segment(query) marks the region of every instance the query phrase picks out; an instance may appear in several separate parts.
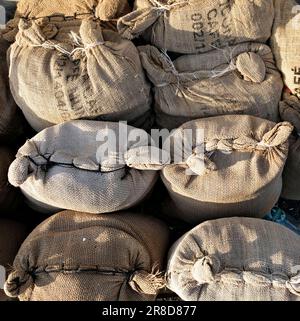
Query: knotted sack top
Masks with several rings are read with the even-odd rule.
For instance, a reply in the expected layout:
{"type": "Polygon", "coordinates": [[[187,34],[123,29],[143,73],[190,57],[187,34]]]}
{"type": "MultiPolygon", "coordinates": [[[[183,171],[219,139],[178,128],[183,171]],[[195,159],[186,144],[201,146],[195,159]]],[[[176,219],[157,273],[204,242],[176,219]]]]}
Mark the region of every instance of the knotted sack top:
{"type": "Polygon", "coordinates": [[[245,43],[234,46],[199,55],[185,55],[180,57],[173,61],[163,52],[152,46],[143,46],[139,47],[140,55],[143,66],[146,70],[149,78],[154,85],[156,90],[163,89],[167,86],[175,85],[183,91],[186,87],[190,87],[197,83],[201,84],[201,81],[207,81],[222,77],[237,71],[237,76],[247,82],[260,85],[265,81],[270,81],[271,75],[280,75],[276,69],[271,49],[266,45],[255,43],[245,43]]]}
{"type": "Polygon", "coordinates": [[[35,21],[19,20],[19,31],[15,42],[11,47],[8,55],[10,62],[10,81],[12,92],[17,103],[22,110],[31,126],[38,131],[55,124],[70,120],[87,118],[114,121],[124,120],[133,121],[150,110],[150,86],[146,81],[137,50],[132,42],[121,38],[117,33],[110,30],[103,29],[98,22],[90,19],[81,20],[75,19],[67,21],[61,21],[58,17],[56,22],[53,18],[50,22],[40,25],[35,21]]]}
{"type": "MultiPolygon", "coordinates": [[[[34,137],[26,142],[19,150],[15,160],[10,167],[8,176],[10,183],[16,187],[20,186],[24,193],[37,200],[58,208],[80,210],[92,213],[97,213],[115,211],[132,206],[144,197],[147,192],[151,189],[157,177],[155,170],[161,169],[163,165],[161,158],[160,150],[154,146],[150,146],[150,137],[145,131],[122,124],[121,130],[118,123],[91,121],[73,121],[45,129],[34,137]]],[[[164,155],[162,159],[168,160],[168,155],[164,155]]]]}
{"type": "Polygon", "coordinates": [[[217,300],[265,300],[269,301],[284,300],[300,300],[300,259],[299,254],[300,248],[299,237],[295,233],[276,223],[252,218],[225,218],[206,222],[199,225],[186,234],[174,244],[170,251],[167,271],[168,287],[179,295],[184,300],[204,301],[217,300]]]}
{"type": "Polygon", "coordinates": [[[178,140],[184,142],[186,148],[183,162],[178,162],[165,166],[162,171],[162,177],[167,187],[176,193],[199,201],[219,203],[234,203],[254,199],[258,196],[262,189],[267,188],[281,176],[288,152],[288,139],[293,129],[292,124],[285,122],[277,124],[257,117],[242,115],[212,117],[193,121],[185,124],[173,132],[166,144],[171,145],[171,156],[179,160],[176,150],[178,140]],[[191,175],[186,175],[187,168],[191,170],[191,175]],[[185,140],[191,136],[191,141],[185,140]],[[240,181],[244,182],[242,186],[240,181]]]}
{"type": "Polygon", "coordinates": [[[164,278],[160,276],[164,257],[167,249],[169,232],[167,227],[159,220],[138,214],[125,213],[97,216],[78,212],[64,211],[51,217],[39,225],[28,237],[23,244],[14,262],[13,269],[5,285],[5,292],[12,297],[18,297],[22,300],[79,300],[83,301],[108,300],[153,300],[159,291],[164,285],[164,278]],[[60,286],[64,286],[65,291],[60,291],[60,286]]]}
{"type": "MultiPolygon", "coordinates": [[[[186,121],[199,118],[231,114],[248,114],[278,122],[278,104],[283,86],[280,73],[276,68],[271,50],[268,46],[257,43],[245,43],[197,55],[183,55],[172,62],[167,54],[152,46],[139,47],[141,60],[149,78],[154,85],[157,112],[172,117],[187,117],[186,121]]],[[[167,119],[161,126],[166,126],[167,119]]]]}
{"type": "Polygon", "coordinates": [[[274,9],[272,1],[268,1],[260,0],[255,3],[247,0],[240,0],[236,2],[227,1],[220,3],[220,1],[202,0],[136,0],[133,12],[121,17],[118,21],[118,29],[120,34],[126,38],[131,39],[142,35],[152,44],[159,48],[183,54],[198,53],[205,52],[239,43],[250,41],[265,42],[270,38],[274,15],[274,9]]]}
{"type": "Polygon", "coordinates": [[[68,20],[72,18],[81,19],[85,19],[89,17],[93,17],[98,18],[103,21],[109,21],[114,20],[130,12],[131,10],[127,0],[74,0],[70,1],[66,0],[20,0],[17,5],[17,8],[14,19],[10,20],[7,25],[6,30],[4,30],[5,38],[11,42],[13,42],[18,29],[18,24],[20,19],[25,18],[28,20],[45,20],[43,21],[51,20],[55,17],[60,17],[65,20],[68,20]]]}

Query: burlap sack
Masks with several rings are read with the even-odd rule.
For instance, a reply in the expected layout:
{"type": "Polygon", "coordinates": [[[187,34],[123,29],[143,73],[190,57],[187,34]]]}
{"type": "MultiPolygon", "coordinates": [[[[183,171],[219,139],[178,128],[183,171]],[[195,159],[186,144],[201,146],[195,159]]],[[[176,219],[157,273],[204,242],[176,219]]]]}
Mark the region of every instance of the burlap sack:
{"type": "Polygon", "coordinates": [[[188,54],[200,53],[209,51],[215,48],[220,48],[248,41],[261,42],[265,42],[270,37],[272,25],[274,17],[273,1],[258,0],[254,2],[246,0],[233,1],[227,0],[223,1],[203,0],[136,0],[135,3],[134,11],[122,17],[118,21],[118,28],[121,35],[129,39],[142,35],[147,40],[156,47],[167,50],[179,53],[188,54]]]}
{"type": "Polygon", "coordinates": [[[282,173],[288,153],[288,139],[293,128],[291,124],[287,122],[276,124],[272,122],[251,116],[231,115],[214,117],[188,122],[172,133],[170,141],[177,139],[176,145],[171,142],[171,154],[173,158],[176,153],[175,148],[178,144],[178,139],[188,134],[192,139],[190,143],[192,152],[188,156],[187,152],[182,162],[168,165],[162,170],[161,175],[163,181],[177,210],[169,214],[180,218],[185,221],[194,224],[210,219],[237,216],[247,216],[262,217],[270,211],[277,201],[280,195],[282,186],[282,173]],[[196,131],[200,129],[204,130],[204,141],[197,142],[201,133],[196,131]],[[194,175],[188,175],[187,169],[191,170],[194,175]],[[203,172],[201,166],[203,160],[205,167],[203,172]],[[193,133],[184,133],[187,128],[193,133]],[[199,152],[203,146],[204,155],[199,152]]]}
{"type": "Polygon", "coordinates": [[[6,59],[6,54],[9,44],[2,38],[2,34],[0,32],[0,143],[7,142],[9,140],[13,140],[20,136],[23,132],[24,127],[22,123],[22,119],[19,111],[15,102],[14,101],[9,89],[8,70],[6,59]]]}
{"type": "Polygon", "coordinates": [[[0,216],[2,211],[12,211],[16,208],[18,201],[18,190],[13,187],[13,186],[9,184],[8,179],[8,170],[10,166],[14,159],[14,155],[12,151],[5,147],[1,146],[0,149],[0,216]]]}
{"type": "Polygon", "coordinates": [[[151,103],[150,86],[146,81],[137,50],[132,42],[121,39],[118,34],[109,30],[103,30],[97,22],[90,20],[79,20],[61,21],[61,18],[57,18],[57,23],[52,22],[41,26],[34,21],[21,20],[19,26],[20,30],[15,43],[11,46],[8,55],[10,62],[10,85],[14,97],[31,126],[38,131],[55,124],[74,119],[98,119],[112,121],[127,120],[133,125],[149,112],[151,103]]]}
{"type": "Polygon", "coordinates": [[[160,275],[168,245],[169,232],[165,224],[154,218],[138,214],[124,213],[97,216],[78,212],[64,211],[53,216],[39,225],[24,242],[14,262],[13,271],[9,276],[5,286],[7,295],[26,301],[43,301],[47,300],[72,301],[135,301],[154,300],[160,288],[164,286],[164,278],[160,275]]]}
{"type": "Polygon", "coordinates": [[[159,126],[170,129],[178,127],[189,120],[213,116],[232,114],[248,114],[278,122],[278,107],[283,86],[280,73],[276,68],[271,50],[268,46],[257,43],[245,43],[239,45],[217,50],[199,55],[184,55],[172,62],[170,58],[153,46],[147,46],[139,47],[141,60],[149,78],[154,85],[156,121],[159,126]]]}
{"type": "MultiPolygon", "coordinates": [[[[0,219],[0,270],[1,276],[0,274],[1,283],[3,277],[2,273],[5,271],[7,272],[7,276],[10,271],[15,257],[17,253],[19,248],[26,237],[26,226],[20,223],[8,220],[0,219]]],[[[0,301],[5,301],[10,299],[5,295],[3,289],[3,284],[0,284],[0,301]]]]}
{"type": "Polygon", "coordinates": [[[167,271],[168,287],[179,295],[183,300],[200,301],[300,301],[300,258],[299,254],[300,248],[299,236],[288,229],[276,223],[252,218],[225,218],[206,222],[194,228],[174,244],[170,251],[167,271]]]}
{"type": "Polygon", "coordinates": [[[47,1],[49,0],[20,0],[17,7],[16,17],[25,17],[29,19],[57,15],[72,16],[91,15],[104,20],[116,19],[130,12],[131,11],[128,0],[55,0],[47,1]]]}
{"type": "Polygon", "coordinates": [[[156,170],[161,168],[160,161],[154,159],[155,155],[151,156],[153,150],[149,143],[150,138],[145,131],[124,125],[127,133],[119,129],[119,123],[88,121],[72,121],[45,129],[23,145],[18,152],[17,157],[10,167],[8,175],[10,183],[15,186],[19,186],[27,198],[34,203],[36,211],[54,212],[58,209],[68,209],[93,213],[101,213],[112,212],[132,207],[144,199],[150,192],[157,178],[156,170]],[[111,132],[116,134],[115,142],[111,141],[115,146],[110,145],[104,140],[110,140],[111,132]],[[137,134],[139,138],[136,142],[137,134]]]}
{"type": "Polygon", "coordinates": [[[20,19],[32,20],[41,25],[52,20],[54,18],[60,17],[64,20],[69,20],[73,18],[80,19],[94,18],[99,19],[98,23],[117,32],[117,18],[129,13],[131,9],[127,0],[71,0],[73,1],[65,0],[21,0],[18,5],[14,18],[10,20],[6,23],[6,27],[3,31],[6,40],[12,43],[14,42],[19,29],[18,27],[20,19]]]}
{"type": "Polygon", "coordinates": [[[275,10],[275,19],[272,32],[271,44],[278,68],[280,69],[284,77],[285,84],[292,92],[300,97],[300,23],[300,3],[296,0],[274,0],[275,10]]]}
{"type": "Polygon", "coordinates": [[[280,112],[280,115],[283,120],[288,121],[293,124],[295,129],[296,135],[291,137],[289,152],[287,161],[284,169],[283,176],[283,182],[282,197],[291,200],[300,200],[300,136],[300,100],[296,96],[285,94],[279,108],[280,112]]]}

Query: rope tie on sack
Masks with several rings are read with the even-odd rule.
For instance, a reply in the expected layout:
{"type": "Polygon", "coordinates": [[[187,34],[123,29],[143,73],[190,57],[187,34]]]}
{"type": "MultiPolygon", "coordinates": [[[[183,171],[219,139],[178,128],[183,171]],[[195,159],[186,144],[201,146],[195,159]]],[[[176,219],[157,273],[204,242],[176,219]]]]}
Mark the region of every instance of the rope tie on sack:
{"type": "Polygon", "coordinates": [[[41,47],[47,49],[53,50],[54,49],[69,57],[73,55],[77,52],[85,52],[85,54],[88,50],[105,44],[105,41],[100,41],[93,43],[85,45],[84,45],[82,40],[79,35],[75,34],[72,30],[70,33],[70,37],[75,45],[79,46],[71,51],[67,50],[60,45],[55,43],[51,41],[47,41],[42,44],[38,45],[32,45],[32,47],[41,47]]]}
{"type": "Polygon", "coordinates": [[[159,271],[158,267],[154,265],[151,272],[148,272],[144,270],[137,270],[131,274],[131,275],[128,282],[131,288],[135,291],[141,294],[144,294],[156,296],[160,290],[166,286],[166,278],[164,273],[159,271]]]}
{"type": "MultiPolygon", "coordinates": [[[[215,47],[217,50],[221,51],[228,65],[222,69],[200,70],[192,72],[187,72],[179,73],[176,68],[173,62],[168,55],[166,51],[160,50],[159,58],[171,67],[168,69],[164,69],[165,72],[171,72],[176,78],[177,85],[176,86],[176,94],[181,87],[182,83],[204,79],[213,79],[222,77],[234,71],[238,71],[244,80],[253,83],[261,83],[265,80],[267,72],[265,62],[259,54],[249,51],[243,52],[234,57],[235,46],[228,54],[226,50],[215,47]]],[[[160,88],[168,86],[172,83],[170,82],[164,82],[155,84],[155,87],[160,88]]],[[[195,96],[199,96],[198,92],[193,92],[188,86],[185,91],[184,95],[192,94],[195,96]]]]}
{"type": "Polygon", "coordinates": [[[200,285],[214,282],[231,283],[247,283],[253,286],[270,286],[288,289],[293,295],[300,296],[300,274],[289,276],[281,272],[266,273],[255,271],[240,270],[236,268],[226,268],[222,269],[220,261],[216,255],[207,255],[192,261],[190,271],[193,278],[200,285]]]}
{"type": "Polygon", "coordinates": [[[152,3],[156,5],[157,6],[152,8],[155,10],[162,11],[162,12],[169,11],[174,8],[178,6],[189,4],[187,0],[171,4],[162,4],[160,1],[156,0],[151,0],[152,3]]]}
{"type": "Polygon", "coordinates": [[[262,140],[258,142],[253,138],[244,136],[234,139],[213,139],[207,142],[203,145],[196,146],[193,150],[192,154],[188,157],[182,165],[186,165],[194,174],[201,176],[207,173],[217,170],[216,164],[210,159],[215,152],[219,151],[225,154],[230,154],[235,151],[243,151],[247,152],[258,151],[266,151],[284,144],[288,139],[293,130],[293,126],[287,122],[281,122],[263,136],[262,140]]]}
{"type": "Polygon", "coordinates": [[[91,158],[78,156],[78,157],[60,150],[50,154],[41,154],[34,142],[29,140],[19,151],[17,157],[10,166],[8,175],[10,183],[14,186],[21,186],[27,179],[31,175],[41,176],[50,169],[55,166],[78,169],[79,170],[97,173],[106,174],[112,173],[123,170],[124,174],[121,179],[125,178],[129,172],[130,169],[143,170],[161,170],[165,165],[170,163],[170,159],[167,152],[153,146],[146,146],[132,147],[123,152],[111,153],[105,158],[97,161],[91,158]]]}

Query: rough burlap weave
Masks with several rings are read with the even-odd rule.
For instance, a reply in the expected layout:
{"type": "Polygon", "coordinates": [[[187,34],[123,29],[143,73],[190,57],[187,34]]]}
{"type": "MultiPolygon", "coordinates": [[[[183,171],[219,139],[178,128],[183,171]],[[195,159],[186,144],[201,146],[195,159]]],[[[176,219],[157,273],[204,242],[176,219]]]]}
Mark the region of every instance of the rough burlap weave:
{"type": "Polygon", "coordinates": [[[294,125],[295,131],[295,135],[291,136],[289,152],[288,158],[284,169],[283,176],[283,182],[282,197],[292,200],[300,200],[300,140],[299,136],[300,130],[300,100],[296,96],[286,93],[284,96],[279,108],[281,117],[283,121],[288,121],[294,125]]]}
{"type": "Polygon", "coordinates": [[[172,62],[168,56],[153,46],[144,46],[139,48],[142,64],[154,86],[156,120],[158,125],[164,128],[172,129],[178,127],[189,120],[213,116],[232,114],[247,114],[278,122],[278,106],[281,96],[283,85],[280,73],[276,67],[271,50],[267,45],[256,43],[245,43],[230,47],[196,55],[184,55],[172,62]]]}
{"type": "Polygon", "coordinates": [[[8,176],[11,184],[21,188],[22,192],[27,196],[32,206],[40,211],[54,212],[58,209],[68,209],[93,213],[101,213],[112,212],[132,207],[144,199],[150,192],[157,178],[156,170],[161,168],[159,160],[155,164],[150,157],[149,136],[145,131],[124,125],[127,133],[120,129],[118,123],[87,121],[73,121],[47,128],[28,141],[19,149],[17,157],[10,167],[8,176]],[[111,133],[116,135],[109,144],[105,142],[112,137],[111,133]]]}
{"type": "Polygon", "coordinates": [[[224,47],[248,41],[259,42],[266,42],[270,36],[274,15],[273,1],[258,0],[254,1],[244,0],[233,1],[229,0],[136,0],[133,12],[126,15],[118,20],[118,27],[120,34],[127,38],[131,39],[141,35],[152,44],[159,48],[179,53],[188,54],[206,52],[216,48],[224,47]]]}
{"type": "Polygon", "coordinates": [[[274,0],[275,10],[275,19],[272,32],[271,44],[278,68],[280,69],[283,75],[285,83],[292,92],[300,97],[300,12],[299,1],[295,0],[274,0]]]}
{"type": "Polygon", "coordinates": [[[252,218],[226,218],[206,222],[194,228],[173,245],[169,253],[168,270],[168,287],[178,294],[183,300],[201,301],[300,301],[300,274],[299,270],[300,258],[299,253],[300,249],[299,236],[286,228],[276,223],[252,218]]]}
{"type": "Polygon", "coordinates": [[[159,220],[139,214],[123,213],[97,216],[78,212],[64,211],[51,217],[36,228],[24,242],[14,262],[13,271],[9,276],[5,286],[6,294],[13,297],[18,296],[21,300],[32,301],[58,300],[63,301],[133,301],[154,300],[160,288],[164,286],[164,279],[161,274],[164,260],[168,245],[168,228],[159,220]]]}
{"type": "Polygon", "coordinates": [[[19,32],[14,43],[7,54],[10,62],[10,85],[14,98],[32,127],[38,131],[55,124],[74,119],[98,119],[112,121],[126,120],[133,125],[144,127],[140,119],[146,124],[151,104],[150,87],[145,78],[137,49],[131,41],[121,39],[117,33],[109,30],[104,30],[96,21],[74,19],[67,21],[57,18],[48,23],[41,25],[34,21],[21,20],[19,24],[19,32]]]}
{"type": "MultiPolygon", "coordinates": [[[[26,226],[20,223],[13,221],[2,219],[0,219],[0,264],[1,274],[3,271],[3,267],[6,271],[7,275],[11,272],[11,268],[15,257],[22,243],[27,236],[26,231],[26,226]]],[[[9,300],[2,289],[2,285],[1,283],[0,294],[0,301],[4,301],[9,300]]]]}
{"type": "Polygon", "coordinates": [[[278,124],[252,116],[233,115],[214,117],[188,122],[171,134],[171,155],[176,155],[175,145],[172,141],[187,135],[192,137],[190,154],[185,156],[182,162],[168,165],[162,170],[161,175],[164,183],[177,210],[168,213],[192,224],[199,223],[208,219],[237,216],[241,215],[246,216],[262,217],[270,211],[277,201],[280,195],[282,187],[282,173],[288,153],[288,139],[293,129],[292,124],[285,122],[278,124]],[[202,134],[199,129],[203,130],[204,139],[197,142],[198,136],[202,134]],[[187,169],[191,170],[194,175],[188,174],[187,169]],[[187,128],[193,132],[186,134],[187,128]],[[204,171],[200,165],[204,162],[204,171]]]}
{"type": "Polygon", "coordinates": [[[0,139],[1,143],[6,142],[7,144],[7,140],[13,140],[22,134],[24,129],[20,112],[10,92],[8,74],[8,68],[6,58],[6,53],[9,47],[9,43],[4,40],[0,31],[0,139]]]}

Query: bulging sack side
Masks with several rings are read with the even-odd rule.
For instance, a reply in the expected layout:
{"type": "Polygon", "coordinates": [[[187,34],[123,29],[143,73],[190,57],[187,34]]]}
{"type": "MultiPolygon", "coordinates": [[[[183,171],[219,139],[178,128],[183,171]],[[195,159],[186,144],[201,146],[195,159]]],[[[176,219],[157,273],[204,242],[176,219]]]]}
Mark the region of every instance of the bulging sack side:
{"type": "Polygon", "coordinates": [[[300,100],[296,96],[286,93],[283,97],[283,99],[280,103],[280,115],[283,121],[288,121],[294,125],[296,135],[291,136],[288,158],[284,169],[283,176],[283,182],[282,197],[287,199],[294,200],[300,200],[300,184],[299,180],[300,176],[300,139],[299,135],[300,131],[300,100]]]}
{"type": "Polygon", "coordinates": [[[285,84],[290,90],[300,98],[300,10],[299,1],[295,0],[274,0],[275,10],[275,18],[272,31],[271,44],[278,68],[282,72],[285,84]]]}
{"type": "Polygon", "coordinates": [[[222,1],[202,0],[135,0],[134,11],[118,19],[118,29],[120,34],[124,37],[131,39],[141,35],[153,45],[159,48],[177,53],[188,54],[193,54],[207,52],[217,48],[221,48],[249,41],[258,42],[266,42],[270,36],[274,15],[273,1],[258,0],[254,2],[246,0],[233,1],[227,0],[222,1]]]}
{"type": "Polygon", "coordinates": [[[137,50],[132,42],[120,38],[115,32],[108,30],[103,30],[96,21],[74,19],[67,21],[62,21],[58,19],[56,23],[52,22],[47,24],[41,25],[34,21],[21,20],[19,24],[20,29],[15,42],[9,49],[8,56],[10,63],[10,86],[15,99],[30,124],[35,130],[39,131],[54,124],[76,119],[94,119],[112,121],[126,120],[133,125],[150,114],[151,99],[150,94],[150,86],[146,81],[137,50]]]}
{"type": "Polygon", "coordinates": [[[298,254],[300,250],[299,236],[286,228],[276,223],[252,218],[226,218],[203,223],[187,233],[175,243],[169,252],[167,275],[168,287],[179,295],[183,300],[196,301],[300,301],[300,276],[299,269],[300,259],[298,254]]]}
{"type": "Polygon", "coordinates": [[[164,223],[152,217],[125,212],[116,214],[96,216],[79,212],[64,211],[53,216],[42,223],[30,234],[21,247],[13,264],[13,269],[5,285],[5,293],[12,297],[18,297],[23,301],[137,301],[154,300],[160,289],[165,286],[165,280],[162,272],[164,260],[169,242],[169,230],[164,223]]]}
{"type": "Polygon", "coordinates": [[[68,209],[93,213],[104,213],[117,211],[132,207],[144,199],[150,192],[157,178],[156,170],[160,169],[162,165],[159,156],[159,148],[154,151],[150,144],[150,136],[144,131],[124,124],[84,120],[86,121],[73,121],[47,128],[25,143],[20,149],[15,160],[10,166],[8,176],[11,184],[20,188],[34,208],[47,213],[54,212],[58,209],[68,209]]]}
{"type": "Polygon", "coordinates": [[[171,129],[178,127],[184,123],[193,119],[230,114],[247,114],[277,122],[279,118],[278,113],[278,106],[281,96],[283,85],[280,72],[276,68],[271,50],[267,45],[256,43],[245,43],[223,49],[215,50],[211,52],[197,55],[184,55],[173,61],[163,52],[152,46],[139,47],[141,60],[148,77],[154,85],[154,89],[156,121],[160,127],[171,129]]]}
{"type": "Polygon", "coordinates": [[[190,143],[192,153],[186,154],[183,163],[175,162],[165,166],[161,172],[161,177],[167,189],[176,209],[169,214],[193,224],[202,222],[209,219],[237,216],[262,217],[271,210],[278,200],[282,187],[282,173],[288,154],[288,139],[293,129],[292,124],[285,122],[278,124],[252,116],[233,115],[214,117],[188,122],[176,130],[171,134],[171,155],[176,155],[177,144],[173,143],[179,137],[192,136],[190,143]],[[202,143],[200,135],[204,135],[202,143]],[[204,170],[200,165],[204,164],[204,170]],[[191,171],[190,175],[187,170],[191,171]]]}
{"type": "Polygon", "coordinates": [[[24,127],[23,120],[20,114],[21,114],[11,94],[9,86],[8,69],[6,58],[6,54],[9,47],[9,43],[4,40],[0,32],[0,141],[6,143],[10,140],[14,140],[20,136],[24,132],[24,127]]]}

